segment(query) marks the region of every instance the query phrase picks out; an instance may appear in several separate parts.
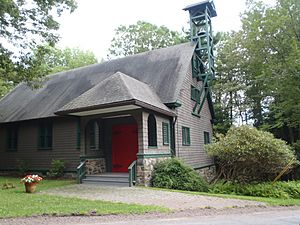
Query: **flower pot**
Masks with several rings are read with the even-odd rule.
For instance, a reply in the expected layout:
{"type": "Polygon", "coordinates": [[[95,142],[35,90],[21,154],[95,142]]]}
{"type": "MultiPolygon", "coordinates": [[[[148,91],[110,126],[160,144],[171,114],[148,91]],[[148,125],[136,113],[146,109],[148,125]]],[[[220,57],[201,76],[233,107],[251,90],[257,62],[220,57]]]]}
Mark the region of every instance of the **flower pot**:
{"type": "Polygon", "coordinates": [[[37,183],[35,182],[31,182],[33,183],[25,183],[25,187],[26,193],[34,193],[36,189],[37,183]]]}

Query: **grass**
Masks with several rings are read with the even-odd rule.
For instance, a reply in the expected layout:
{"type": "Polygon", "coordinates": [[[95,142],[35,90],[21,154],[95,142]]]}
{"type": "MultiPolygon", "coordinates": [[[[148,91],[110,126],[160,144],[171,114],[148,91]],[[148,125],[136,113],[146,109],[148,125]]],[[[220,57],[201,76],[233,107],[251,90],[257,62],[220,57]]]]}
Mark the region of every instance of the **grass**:
{"type": "MultiPolygon", "coordinates": [[[[20,178],[0,177],[0,189],[5,182],[14,184],[17,188],[0,190],[0,197],[1,201],[0,208],[0,218],[15,217],[21,217],[41,215],[94,215],[117,214],[140,214],[148,212],[166,212],[170,210],[162,207],[152,206],[146,206],[135,204],[115,203],[96,200],[98,201],[85,200],[77,198],[69,198],[35,193],[31,194],[25,193],[24,184],[20,184],[20,178]]],[[[37,192],[48,189],[67,185],[74,184],[74,181],[68,180],[44,180],[37,186],[37,192]]]]}
{"type": "Polygon", "coordinates": [[[216,194],[204,192],[197,192],[178,190],[173,190],[161,188],[150,188],[153,189],[167,191],[184,193],[187,194],[198,195],[215,197],[236,199],[246,200],[262,202],[265,203],[270,206],[300,206],[300,199],[282,199],[276,198],[256,197],[248,196],[225,194],[216,194]]]}

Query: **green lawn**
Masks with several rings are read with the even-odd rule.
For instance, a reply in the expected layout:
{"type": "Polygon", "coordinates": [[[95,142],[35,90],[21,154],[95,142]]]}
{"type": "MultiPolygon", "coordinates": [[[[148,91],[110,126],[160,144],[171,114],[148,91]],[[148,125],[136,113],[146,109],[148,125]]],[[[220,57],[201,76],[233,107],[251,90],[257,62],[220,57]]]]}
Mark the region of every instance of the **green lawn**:
{"type": "Polygon", "coordinates": [[[254,201],[263,202],[271,206],[300,206],[300,199],[288,199],[270,198],[260,197],[244,196],[238,195],[220,194],[216,194],[204,192],[194,192],[190,191],[174,190],[159,188],[151,188],[154,189],[168,191],[178,192],[183,193],[195,195],[199,195],[216,197],[227,198],[238,199],[254,201]]]}
{"type": "Polygon", "coordinates": [[[166,212],[170,210],[165,208],[154,206],[145,206],[134,204],[114,203],[102,201],[94,201],[75,198],[70,198],[38,194],[39,191],[51,188],[65,186],[65,185],[74,184],[74,181],[68,180],[44,180],[37,186],[37,193],[31,194],[25,193],[24,184],[19,183],[21,179],[4,177],[0,177],[0,188],[2,187],[5,182],[12,183],[16,186],[16,188],[4,190],[0,189],[0,212],[0,218],[11,217],[31,216],[36,215],[77,215],[82,214],[86,215],[95,214],[99,215],[110,214],[125,214],[134,213],[139,214],[149,212],[166,212]]]}

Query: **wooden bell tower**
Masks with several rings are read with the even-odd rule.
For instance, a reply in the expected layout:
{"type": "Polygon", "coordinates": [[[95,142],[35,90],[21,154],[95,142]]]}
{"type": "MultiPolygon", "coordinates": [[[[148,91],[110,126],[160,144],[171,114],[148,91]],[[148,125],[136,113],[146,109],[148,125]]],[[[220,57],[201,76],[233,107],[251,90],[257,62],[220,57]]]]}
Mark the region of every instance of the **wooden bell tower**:
{"type": "Polygon", "coordinates": [[[215,59],[213,53],[213,42],[212,27],[211,18],[217,16],[216,10],[214,5],[213,0],[207,0],[186,7],[182,10],[189,11],[190,19],[190,25],[191,41],[196,44],[194,55],[192,61],[192,68],[193,78],[196,78],[200,83],[200,80],[203,84],[199,91],[199,89],[195,88],[192,91],[192,98],[196,101],[195,105],[193,109],[193,115],[200,116],[201,111],[203,107],[205,101],[208,95],[211,95],[211,89],[212,81],[215,76],[215,70],[214,63],[215,59]]]}

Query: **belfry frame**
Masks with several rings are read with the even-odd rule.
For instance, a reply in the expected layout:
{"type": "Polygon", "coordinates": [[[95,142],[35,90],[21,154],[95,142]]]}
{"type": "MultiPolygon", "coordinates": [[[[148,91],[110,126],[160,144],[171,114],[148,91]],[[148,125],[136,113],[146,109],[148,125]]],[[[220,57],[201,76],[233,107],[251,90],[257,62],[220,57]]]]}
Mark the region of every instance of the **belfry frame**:
{"type": "Polygon", "coordinates": [[[201,111],[203,107],[205,101],[208,95],[211,95],[211,90],[212,82],[215,77],[215,71],[214,62],[215,60],[213,52],[213,42],[212,27],[211,18],[217,16],[214,4],[212,0],[207,0],[202,2],[188,6],[183,10],[189,11],[190,17],[190,25],[191,41],[196,43],[195,51],[192,60],[192,72],[193,78],[195,78],[199,81],[203,82],[202,86],[200,90],[194,87],[191,94],[196,93],[193,97],[195,98],[195,104],[192,114],[198,116],[200,116],[201,111]]]}

